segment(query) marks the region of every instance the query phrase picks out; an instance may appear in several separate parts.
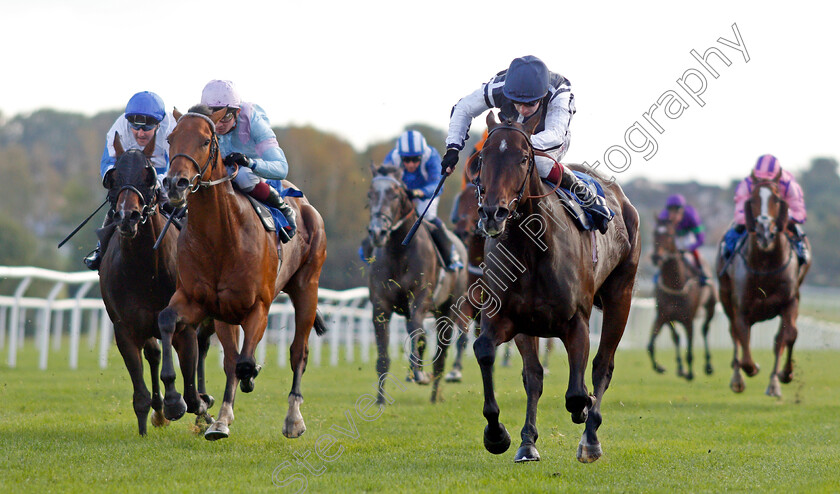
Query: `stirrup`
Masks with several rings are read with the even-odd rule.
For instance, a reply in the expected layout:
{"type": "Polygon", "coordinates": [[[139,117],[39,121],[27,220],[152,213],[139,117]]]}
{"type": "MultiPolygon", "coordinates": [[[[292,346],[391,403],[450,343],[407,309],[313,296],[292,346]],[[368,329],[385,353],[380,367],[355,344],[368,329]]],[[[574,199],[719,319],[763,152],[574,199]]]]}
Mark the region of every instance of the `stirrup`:
{"type": "Polygon", "coordinates": [[[101,264],[102,258],[99,246],[92,251],[86,256],[82,259],[87,268],[93,271],[97,271],[101,264]]]}

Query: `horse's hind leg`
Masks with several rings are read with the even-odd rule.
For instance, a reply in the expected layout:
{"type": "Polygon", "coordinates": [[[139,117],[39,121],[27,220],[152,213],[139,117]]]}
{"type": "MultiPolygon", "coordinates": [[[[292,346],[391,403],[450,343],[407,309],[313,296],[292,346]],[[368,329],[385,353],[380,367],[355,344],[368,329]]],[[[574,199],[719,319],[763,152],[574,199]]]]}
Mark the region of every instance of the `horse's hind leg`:
{"type": "Polygon", "coordinates": [[[380,304],[374,303],[372,311],[377,349],[377,358],[376,367],[379,385],[378,384],[377,403],[380,407],[386,404],[386,394],[384,390],[384,376],[388,373],[390,366],[389,348],[390,332],[390,321],[392,312],[380,304]]]}
{"type": "Polygon", "coordinates": [[[211,337],[215,333],[212,319],[207,319],[199,325],[197,333],[198,348],[197,383],[199,395],[203,401],[207,404],[207,409],[211,409],[214,404],[214,399],[211,395],[207,394],[205,379],[205,362],[207,354],[209,350],[211,337]]]}
{"type": "Polygon", "coordinates": [[[200,417],[205,416],[207,409],[207,405],[200,397],[196,385],[196,376],[198,357],[198,347],[195,328],[188,326],[176,334],[173,339],[173,345],[178,353],[184,386],[183,396],[187,405],[187,412],[195,414],[200,417]]]}
{"type": "Polygon", "coordinates": [[[142,436],[146,435],[147,429],[147,420],[151,404],[151,397],[144,381],[143,376],[143,367],[141,358],[140,349],[130,337],[127,333],[127,329],[117,322],[114,328],[115,337],[118,347],[130,376],[134,390],[133,395],[133,406],[137,418],[139,433],[142,436]]]}
{"type": "Polygon", "coordinates": [[[149,362],[152,386],[152,394],[151,403],[152,413],[151,422],[154,427],[161,427],[169,424],[169,422],[165,417],[163,411],[163,397],[160,390],[159,372],[161,359],[161,350],[156,338],[150,338],[144,342],[143,351],[145,358],[149,362]]]}
{"type": "Polygon", "coordinates": [[[238,357],[239,327],[219,321],[215,321],[215,330],[224,352],[224,368],[226,379],[225,389],[222,404],[215,422],[205,431],[204,439],[215,440],[229,437],[229,427],[234,419],[233,410],[238,379],[236,375],[236,365],[238,357]]]}
{"type": "Polygon", "coordinates": [[[244,332],[244,341],[236,363],[236,375],[239,380],[240,388],[244,393],[252,392],[255,386],[255,379],[261,370],[261,366],[256,363],[255,356],[256,347],[262,339],[267,327],[268,319],[268,305],[257,303],[253,309],[246,317],[242,323],[242,327],[244,332]]]}
{"type": "Polygon", "coordinates": [[[563,341],[567,351],[570,369],[568,386],[565,396],[565,405],[574,423],[583,423],[587,421],[589,410],[593,405],[593,398],[589,395],[585,383],[585,372],[588,360],[590,347],[588,329],[588,319],[578,312],[569,323],[568,331],[563,341]]]}
{"type": "Polygon", "coordinates": [[[457,316],[452,311],[448,311],[448,318],[436,317],[436,331],[437,337],[433,365],[433,377],[432,385],[431,402],[435,403],[443,400],[440,384],[445,368],[448,349],[453,339],[457,333],[461,333],[460,329],[453,326],[457,316]]]}
{"type": "Polygon", "coordinates": [[[774,366],[770,376],[770,381],[766,393],[768,396],[781,397],[782,394],[780,382],[790,383],[793,371],[792,364],[792,355],[793,345],[796,339],[798,331],[791,313],[795,314],[797,311],[786,308],[781,315],[781,320],[778,332],[775,338],[774,351],[774,366]],[[784,370],[780,371],[779,366],[781,360],[786,349],[788,354],[784,370]]]}
{"type": "Polygon", "coordinates": [[[526,418],[521,434],[522,442],[514,457],[515,462],[540,461],[540,456],[535,444],[538,438],[538,432],[536,426],[536,418],[539,400],[543,390],[543,367],[538,359],[539,339],[535,337],[530,337],[523,335],[517,335],[514,340],[523,359],[523,369],[522,374],[524,387],[527,395],[526,418]]]}
{"type": "Polygon", "coordinates": [[[466,331],[462,331],[456,343],[456,357],[451,370],[445,377],[445,382],[460,382],[462,379],[462,371],[463,367],[462,360],[463,356],[468,340],[468,334],[466,331]]]}
{"type": "Polygon", "coordinates": [[[293,374],[293,381],[291,390],[288,397],[289,406],[282,431],[287,438],[298,438],[307,430],[300,410],[300,405],[304,402],[301,389],[302,377],[306,369],[309,351],[308,340],[316,318],[318,297],[318,280],[316,276],[313,281],[306,279],[304,286],[287,292],[295,308],[295,335],[291,347],[290,361],[293,374]]]}
{"type": "Polygon", "coordinates": [[[687,373],[683,374],[685,378],[690,381],[694,379],[693,368],[693,333],[694,331],[692,318],[688,317],[682,323],[686,332],[686,361],[687,373]]]}
{"type": "Polygon", "coordinates": [[[665,321],[657,314],[657,316],[652,326],[650,339],[647,348],[648,353],[654,370],[658,373],[663,373],[667,370],[658,364],[655,358],[655,341],[658,336],[665,321]]]}
{"type": "Polygon", "coordinates": [[[705,359],[705,373],[710,376],[713,372],[713,369],[711,361],[711,356],[709,346],[708,334],[710,329],[711,321],[714,318],[716,301],[714,296],[710,294],[705,305],[705,315],[702,327],[702,333],[704,341],[705,359]]]}
{"type": "Polygon", "coordinates": [[[680,353],[680,339],[679,334],[677,330],[673,321],[668,321],[667,325],[668,325],[674,345],[676,355],[675,359],[677,367],[677,375],[680,377],[685,377],[686,375],[683,365],[682,360],[680,353]]]}

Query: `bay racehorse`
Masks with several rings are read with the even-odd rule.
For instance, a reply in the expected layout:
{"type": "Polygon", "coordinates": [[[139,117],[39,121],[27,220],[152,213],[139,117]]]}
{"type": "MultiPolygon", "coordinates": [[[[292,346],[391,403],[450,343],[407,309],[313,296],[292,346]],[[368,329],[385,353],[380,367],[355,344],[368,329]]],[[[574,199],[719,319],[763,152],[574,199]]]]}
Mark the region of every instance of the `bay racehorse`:
{"type": "MultiPolygon", "coordinates": [[[[152,424],[158,427],[168,423],[163,413],[163,397],[160,392],[159,377],[161,350],[157,340],[161,336],[157,324],[158,313],[167,306],[176,286],[176,246],[178,230],[170,228],[155,251],[153,245],[163,229],[165,219],[158,212],[159,189],[156,172],[150,159],[155,147],[154,138],[143,151],[134,148],[124,153],[118,134],[113,141],[117,159],[113,169],[106,174],[104,183],[112,200],[113,223],[97,232],[102,236],[102,245],[107,246],[99,272],[102,298],[113,325],[116,342],[130,376],[134,390],[133,403],[140,435],[146,435],[148,413],[152,409],[152,424]],[[149,364],[151,372],[152,395],[144,382],[141,351],[149,364]]],[[[178,352],[184,383],[187,410],[211,421],[207,410],[212,404],[212,398],[196,387],[195,370],[199,356],[195,330],[191,328],[180,333],[173,343],[178,352]]]]}
{"type": "Polygon", "coordinates": [[[781,383],[789,383],[793,376],[792,350],[798,334],[796,324],[800,295],[799,289],[810,266],[810,260],[804,265],[799,264],[786,231],[788,224],[788,206],[779,192],[780,173],[772,180],[753,179],[753,188],[744,208],[747,239],[727,264],[718,253],[718,268],[720,299],[730,323],[730,331],[734,345],[732,365],[734,371],[729,387],[738,394],[746,388],[741,369],[751,378],[759,372],[759,367],[753,360],[750,350],[750,333],[753,324],[780,316],[780,325],[775,337],[774,354],[775,359],[766,394],[781,397],[781,383]],[[780,369],[780,361],[786,348],[787,358],[784,367],[780,369]]]}
{"type": "MultiPolygon", "coordinates": [[[[484,278],[488,301],[482,306],[481,333],[473,345],[484,383],[485,449],[499,455],[510,447],[510,436],[499,419],[500,410],[494,394],[493,369],[497,346],[519,334],[545,338],[559,337],[567,349],[570,371],[565,403],[573,422],[586,424],[577,452],[577,460],[591,463],[603,454],[596,432],[602,421],[601,402],[613,374],[615,353],[627,322],[640,252],[639,216],[618,185],[597,177],[604,188],[607,203],[615,214],[605,235],[579,231],[558,201],[552,189],[541,181],[535,166],[535,151],[529,139],[538,118],[523,125],[510,120],[499,123],[491,111],[486,119],[490,135],[478,159],[472,163],[471,172],[479,189],[481,228],[486,233],[484,278]],[[603,310],[603,323],[598,351],[593,362],[592,376],[594,396],[590,395],[584,382],[589,353],[589,320],[593,304],[603,310]]],[[[543,370],[537,357],[536,344],[524,349],[520,343],[534,342],[534,338],[516,341],[524,360],[523,381],[527,396],[526,421],[521,433],[522,442],[514,461],[538,460],[536,419],[537,403],[542,392],[543,370]]]]}
{"type": "MultiPolygon", "coordinates": [[[[409,367],[409,380],[428,385],[430,379],[423,369],[424,350],[426,345],[424,321],[429,313],[435,317],[436,348],[433,359],[433,369],[431,402],[442,399],[440,381],[443,376],[448,346],[461,330],[465,316],[460,312],[457,301],[463,306],[467,280],[465,268],[450,272],[444,270],[429,230],[424,227],[419,228],[410,243],[403,247],[402,242],[418,216],[414,204],[402,179],[402,167],[398,166],[371,164],[373,178],[368,192],[368,205],[370,209],[369,238],[374,247],[373,258],[369,271],[369,290],[378,352],[377,371],[380,379],[378,401],[380,405],[385,403],[384,376],[390,369],[389,344],[389,323],[394,312],[405,317],[410,346],[409,367]]],[[[466,256],[463,244],[449,232],[452,241],[462,259],[466,256]]]]}
{"type": "Polygon", "coordinates": [[[662,374],[665,370],[656,362],[654,342],[664,324],[670,328],[676,351],[677,374],[689,380],[693,380],[693,348],[694,320],[700,308],[704,311],[702,326],[705,352],[705,373],[711,375],[713,371],[708,341],[708,334],[711,321],[714,316],[717,296],[713,287],[708,284],[701,284],[700,273],[696,272],[692,262],[677,247],[675,225],[669,219],[658,219],[654,231],[654,247],[653,260],[658,269],[658,274],[654,289],[654,295],[656,306],[656,316],[652,327],[650,340],[647,348],[654,370],[662,374]],[[687,373],[684,368],[680,354],[680,338],[673,323],[680,323],[686,331],[686,361],[687,373]]]}
{"type": "Polygon", "coordinates": [[[317,310],[319,277],[326,255],[326,239],[322,218],[305,198],[287,199],[297,213],[298,223],[297,235],[278,252],[274,233],[265,230],[249,201],[241,194],[235,193],[230,178],[222,162],[214,124],[226,114],[223,109],[208,116],[202,107],[185,114],[175,113],[178,123],[169,137],[171,158],[169,170],[163,184],[170,202],[177,207],[188,205],[188,221],[178,240],[177,255],[178,272],[177,289],[159,319],[163,345],[163,368],[161,378],[166,387],[164,410],[168,418],[176,418],[183,413],[180,399],[172,384],[174,377],[169,347],[173,336],[208,317],[215,319],[215,331],[223,347],[226,383],[223,403],[216,421],[205,433],[207,440],[228,437],[230,425],[234,418],[233,409],[237,382],[244,393],[252,391],[259,370],[254,357],[254,352],[266,329],[269,306],[281,290],[287,293],[295,309],[295,334],[290,353],[293,378],[283,430],[284,435],[291,438],[299,437],[306,429],[299,407],[302,402],[301,380],[307,364],[309,335],[313,325],[320,335],[327,329],[317,310]],[[239,324],[244,331],[244,341],[239,351],[239,324]]]}

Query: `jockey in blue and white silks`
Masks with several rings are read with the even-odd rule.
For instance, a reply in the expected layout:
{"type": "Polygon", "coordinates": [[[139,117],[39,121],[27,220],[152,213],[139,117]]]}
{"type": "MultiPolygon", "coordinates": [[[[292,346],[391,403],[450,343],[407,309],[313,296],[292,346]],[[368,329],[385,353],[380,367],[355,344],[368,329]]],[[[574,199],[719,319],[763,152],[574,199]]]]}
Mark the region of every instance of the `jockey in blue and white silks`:
{"type": "Polygon", "coordinates": [[[458,152],[463,149],[472,120],[489,109],[498,108],[501,120],[510,119],[522,123],[534,118],[540,119],[530,139],[534,149],[548,154],[551,158],[540,156],[535,157],[535,166],[540,177],[565,188],[576,194],[590,213],[599,231],[604,234],[613,215],[604,201],[572,173],[564,173],[564,168],[559,162],[568,149],[570,141],[570,121],[576,110],[570,82],[564,76],[550,71],[540,59],[530,55],[512,60],[508,69],[500,72],[472,93],[460,99],[452,109],[446,142],[447,150],[442,161],[442,172],[451,174],[458,160],[458,152]]]}
{"type": "Polygon", "coordinates": [[[288,171],[288,164],[284,152],[279,146],[267,116],[261,107],[253,103],[243,102],[232,82],[224,80],[213,80],[208,83],[202,91],[201,104],[208,107],[214,112],[227,108],[227,113],[215,124],[219,140],[220,153],[224,158],[224,164],[231,170],[238,166],[239,172],[232,182],[237,188],[269,206],[276,208],[282,213],[288,223],[289,227],[277,229],[281,240],[286,243],[294,236],[296,228],[295,212],[283,199],[277,189],[281,187],[279,180],[286,178],[288,171]],[[273,180],[272,184],[267,183],[264,179],[273,180]]]}
{"type": "MultiPolygon", "coordinates": [[[[143,91],[133,95],[127,103],[124,114],[117,119],[106,134],[106,142],[100,162],[100,170],[103,186],[107,186],[106,176],[114,167],[116,160],[116,151],[114,145],[115,135],[119,133],[119,141],[124,151],[135,149],[144,150],[154,139],[154,148],[151,160],[156,170],[159,184],[168,170],[169,164],[169,145],[166,139],[176,125],[174,118],[171,113],[166,113],[163,101],[159,95],[149,91],[143,91]]],[[[107,243],[97,242],[97,247],[82,260],[90,270],[98,270],[107,243]]],[[[101,227],[103,231],[112,226],[112,211],[110,208],[101,227]]]]}

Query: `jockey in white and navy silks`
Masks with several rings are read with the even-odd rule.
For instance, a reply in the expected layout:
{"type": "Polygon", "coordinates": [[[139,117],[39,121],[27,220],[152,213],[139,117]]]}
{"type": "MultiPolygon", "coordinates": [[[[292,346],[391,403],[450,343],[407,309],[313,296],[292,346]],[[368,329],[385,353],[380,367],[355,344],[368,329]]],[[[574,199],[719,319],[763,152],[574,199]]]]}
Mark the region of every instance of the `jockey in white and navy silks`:
{"type": "Polygon", "coordinates": [[[724,236],[724,256],[728,257],[738,239],[746,233],[744,208],[752,193],[754,183],[758,180],[772,180],[779,177],[779,191],[787,204],[789,217],[788,228],[794,248],[801,263],[807,262],[808,256],[807,248],[804,242],[805,233],[801,226],[807,219],[807,213],[804,200],[804,193],[792,174],[782,169],[778,160],[775,156],[767,154],[758,158],[751,174],[740,182],[736,189],[734,200],[735,204],[734,225],[724,236]]]}
{"type": "Polygon", "coordinates": [[[489,109],[497,107],[502,121],[509,118],[521,123],[534,118],[540,119],[530,140],[534,148],[547,154],[552,158],[537,156],[534,161],[539,176],[572,191],[580,198],[591,214],[599,230],[604,233],[613,214],[602,200],[572,173],[564,173],[564,168],[559,163],[569,147],[570,139],[569,123],[576,110],[569,80],[559,74],[549,71],[541,60],[533,56],[513,59],[507,70],[503,70],[475,91],[461,99],[452,109],[446,143],[447,149],[442,165],[444,173],[453,171],[458,159],[458,152],[463,149],[472,120],[489,109]]]}
{"type": "Polygon", "coordinates": [[[285,155],[278,143],[267,116],[259,105],[242,101],[232,82],[224,80],[213,80],[208,83],[202,91],[201,104],[209,107],[211,111],[228,110],[224,117],[216,124],[220,150],[226,166],[231,169],[237,164],[239,172],[233,181],[237,188],[269,206],[277,208],[284,216],[289,224],[284,230],[285,235],[280,235],[281,241],[288,242],[296,232],[295,211],[284,201],[275,187],[280,188],[279,180],[285,179],[289,168],[285,155]],[[274,184],[269,184],[264,179],[272,180],[274,184]]]}
{"type": "Polygon", "coordinates": [[[175,120],[171,113],[165,112],[163,101],[157,94],[147,91],[134,94],[127,104],[125,113],[119,116],[106,134],[105,145],[100,164],[100,173],[103,178],[108,170],[112,169],[116,161],[116,152],[114,146],[114,137],[118,132],[120,141],[124,150],[135,149],[143,150],[150,139],[149,135],[154,135],[155,141],[154,153],[151,159],[160,181],[168,170],[169,162],[169,145],[166,139],[176,125],[175,120]]]}
{"type": "MultiPolygon", "coordinates": [[[[154,140],[154,150],[151,159],[160,182],[169,168],[169,145],[166,139],[173,129],[176,123],[173,116],[165,111],[163,100],[155,93],[148,91],[133,94],[126,106],[124,114],[117,119],[106,134],[106,142],[100,162],[100,170],[103,186],[106,185],[105,175],[113,169],[116,161],[116,151],[114,147],[114,140],[117,133],[123,150],[137,149],[142,150],[154,140]]],[[[90,270],[98,270],[107,243],[98,242],[96,248],[82,260],[90,270]]],[[[101,228],[103,232],[112,225],[112,210],[109,210],[101,228]]]]}

